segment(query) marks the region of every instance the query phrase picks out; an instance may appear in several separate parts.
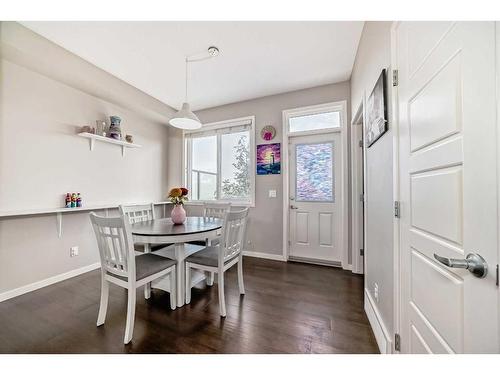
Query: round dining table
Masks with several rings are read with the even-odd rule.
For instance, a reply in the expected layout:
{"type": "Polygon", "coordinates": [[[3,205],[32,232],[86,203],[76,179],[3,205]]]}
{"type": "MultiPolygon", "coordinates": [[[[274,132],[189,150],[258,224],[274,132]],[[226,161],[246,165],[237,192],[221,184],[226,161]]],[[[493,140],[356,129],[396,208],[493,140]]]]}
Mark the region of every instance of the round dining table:
{"type": "MultiPolygon", "coordinates": [[[[220,236],[222,225],[222,219],[213,219],[207,220],[202,217],[187,217],[183,224],[174,224],[170,218],[163,218],[140,222],[131,224],[133,239],[135,243],[144,243],[144,252],[151,252],[151,244],[173,244],[173,245],[154,252],[155,254],[177,260],[177,286],[171,286],[168,278],[161,278],[155,281],[151,284],[145,286],[145,299],[150,297],[151,288],[161,289],[170,292],[172,287],[176,287],[177,297],[177,306],[180,307],[184,305],[185,301],[185,259],[190,255],[203,249],[203,246],[185,244],[188,242],[195,241],[210,241],[220,236]]],[[[193,273],[191,286],[205,279],[206,275],[202,272],[193,273]]]]}

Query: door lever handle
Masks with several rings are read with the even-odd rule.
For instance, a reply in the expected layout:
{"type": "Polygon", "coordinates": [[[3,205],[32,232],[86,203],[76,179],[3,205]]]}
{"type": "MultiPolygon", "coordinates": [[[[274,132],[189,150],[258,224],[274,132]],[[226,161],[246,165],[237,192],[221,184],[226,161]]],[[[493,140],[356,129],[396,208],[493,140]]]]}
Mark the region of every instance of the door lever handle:
{"type": "Polygon", "coordinates": [[[466,257],[466,259],[456,259],[443,257],[436,254],[434,254],[434,258],[442,264],[448,267],[453,268],[461,268],[469,270],[473,275],[479,278],[483,278],[487,276],[488,269],[486,261],[480,255],[473,253],[469,253],[466,257]]]}
{"type": "Polygon", "coordinates": [[[290,205],[290,209],[298,209],[298,207],[293,205],[290,205]]]}

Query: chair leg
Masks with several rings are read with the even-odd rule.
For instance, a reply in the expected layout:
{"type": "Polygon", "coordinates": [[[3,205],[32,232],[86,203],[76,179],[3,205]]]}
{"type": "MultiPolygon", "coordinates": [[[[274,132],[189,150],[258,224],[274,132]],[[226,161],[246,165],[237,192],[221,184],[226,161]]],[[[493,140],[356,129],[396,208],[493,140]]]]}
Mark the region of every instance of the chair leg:
{"type": "Polygon", "coordinates": [[[177,304],[176,291],[177,287],[176,280],[176,274],[177,274],[176,270],[176,266],[172,266],[174,267],[170,273],[170,301],[171,309],[175,311],[177,304]]]}
{"type": "Polygon", "coordinates": [[[132,340],[133,334],[135,317],[136,299],[136,288],[134,287],[128,289],[128,295],[127,314],[125,334],[124,340],[124,344],[128,344],[132,340]]]}
{"type": "Polygon", "coordinates": [[[213,286],[214,280],[214,273],[212,272],[207,271],[207,285],[209,286],[213,286]]]}
{"type": "Polygon", "coordinates": [[[238,278],[238,282],[239,290],[240,294],[245,294],[245,291],[243,277],[243,269],[242,258],[241,256],[239,260],[237,263],[238,278]]]}
{"type": "Polygon", "coordinates": [[[189,263],[186,263],[185,274],[185,303],[188,304],[190,303],[191,297],[191,268],[189,265],[189,263]]]}
{"type": "Polygon", "coordinates": [[[102,275],[101,278],[101,291],[100,304],[97,322],[97,326],[103,325],[105,321],[107,311],[109,295],[109,282],[106,280],[104,275],[102,275]]]}
{"type": "Polygon", "coordinates": [[[220,313],[221,317],[225,317],[226,315],[225,297],[224,290],[224,272],[222,271],[223,272],[218,272],[218,285],[219,305],[220,313]]]}

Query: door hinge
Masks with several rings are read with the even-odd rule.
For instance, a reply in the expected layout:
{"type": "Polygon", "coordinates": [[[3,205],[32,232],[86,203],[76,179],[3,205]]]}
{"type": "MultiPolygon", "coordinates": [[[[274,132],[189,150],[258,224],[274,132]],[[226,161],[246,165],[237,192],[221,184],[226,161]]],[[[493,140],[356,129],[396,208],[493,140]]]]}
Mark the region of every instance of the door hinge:
{"type": "Polygon", "coordinates": [[[500,284],[500,277],[499,264],[497,264],[496,267],[496,286],[499,286],[500,284]]]}
{"type": "Polygon", "coordinates": [[[400,203],[399,201],[395,201],[394,204],[394,217],[399,218],[400,218],[401,211],[400,208],[400,203]]]}
{"type": "Polygon", "coordinates": [[[400,351],[401,349],[401,339],[399,334],[397,333],[396,332],[395,337],[394,343],[395,349],[396,351],[400,351]]]}
{"type": "Polygon", "coordinates": [[[399,86],[398,85],[398,70],[393,70],[393,87],[399,86]]]}
{"type": "Polygon", "coordinates": [[[358,145],[359,143],[359,147],[363,147],[363,140],[359,140],[358,145]]]}
{"type": "Polygon", "coordinates": [[[360,249],[360,256],[364,256],[364,249],[360,249]]]}
{"type": "Polygon", "coordinates": [[[359,197],[360,201],[363,202],[364,202],[364,193],[361,193],[359,197]]]}

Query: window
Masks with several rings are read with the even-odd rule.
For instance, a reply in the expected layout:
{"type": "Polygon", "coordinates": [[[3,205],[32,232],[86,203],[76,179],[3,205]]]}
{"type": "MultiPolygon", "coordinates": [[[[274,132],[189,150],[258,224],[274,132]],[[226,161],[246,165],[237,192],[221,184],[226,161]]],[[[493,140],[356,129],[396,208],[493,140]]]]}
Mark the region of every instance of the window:
{"type": "Polygon", "coordinates": [[[289,118],[289,133],[303,132],[308,131],[331,129],[340,128],[341,124],[340,111],[331,111],[331,112],[308,114],[300,115],[296,115],[289,118]]]}
{"type": "Polygon", "coordinates": [[[296,157],[296,201],[303,201],[328,202],[334,201],[333,160],[333,143],[316,143],[312,144],[297,144],[295,153],[296,157]]]}
{"type": "Polygon", "coordinates": [[[190,199],[194,201],[227,201],[242,204],[253,205],[254,198],[254,117],[245,118],[204,125],[201,130],[185,132],[185,177],[186,185],[190,192],[190,199]]]}

